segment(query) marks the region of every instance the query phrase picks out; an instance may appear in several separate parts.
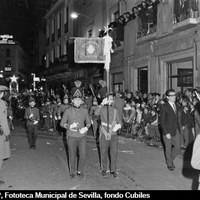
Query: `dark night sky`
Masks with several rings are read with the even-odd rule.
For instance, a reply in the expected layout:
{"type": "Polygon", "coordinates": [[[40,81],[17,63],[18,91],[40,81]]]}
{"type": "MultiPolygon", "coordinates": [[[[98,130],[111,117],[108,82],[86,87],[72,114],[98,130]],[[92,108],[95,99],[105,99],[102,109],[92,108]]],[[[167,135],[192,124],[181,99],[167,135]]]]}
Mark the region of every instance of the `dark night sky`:
{"type": "Polygon", "coordinates": [[[56,1],[57,0],[0,0],[0,34],[9,34],[14,36],[14,39],[20,43],[29,56],[34,56],[34,44],[35,38],[37,33],[38,25],[43,17],[46,13],[52,4],[52,3],[56,1]]]}

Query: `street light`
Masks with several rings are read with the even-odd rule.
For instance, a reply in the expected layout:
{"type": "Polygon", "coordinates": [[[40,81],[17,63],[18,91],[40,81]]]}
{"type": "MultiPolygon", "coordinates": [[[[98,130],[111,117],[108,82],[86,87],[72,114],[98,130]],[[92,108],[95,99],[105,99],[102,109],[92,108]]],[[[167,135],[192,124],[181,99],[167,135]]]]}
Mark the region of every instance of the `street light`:
{"type": "Polygon", "coordinates": [[[72,19],[77,19],[79,15],[87,18],[93,21],[91,22],[94,22],[94,19],[91,17],[77,12],[72,12],[70,16],[71,16],[72,19]]]}

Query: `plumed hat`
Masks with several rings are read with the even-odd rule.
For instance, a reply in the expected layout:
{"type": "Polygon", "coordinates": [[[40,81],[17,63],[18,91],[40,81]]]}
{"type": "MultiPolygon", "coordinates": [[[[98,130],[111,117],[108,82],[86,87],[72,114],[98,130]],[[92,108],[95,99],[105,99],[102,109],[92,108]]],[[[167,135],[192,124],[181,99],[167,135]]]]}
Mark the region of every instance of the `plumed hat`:
{"type": "Polygon", "coordinates": [[[81,81],[78,80],[73,83],[75,83],[75,87],[72,88],[71,92],[72,98],[83,98],[84,94],[83,96],[84,92],[83,88],[81,88],[81,83],[82,85],[81,81]]]}
{"type": "Polygon", "coordinates": [[[61,99],[59,98],[57,98],[57,103],[60,103],[61,101],[61,99]]]}

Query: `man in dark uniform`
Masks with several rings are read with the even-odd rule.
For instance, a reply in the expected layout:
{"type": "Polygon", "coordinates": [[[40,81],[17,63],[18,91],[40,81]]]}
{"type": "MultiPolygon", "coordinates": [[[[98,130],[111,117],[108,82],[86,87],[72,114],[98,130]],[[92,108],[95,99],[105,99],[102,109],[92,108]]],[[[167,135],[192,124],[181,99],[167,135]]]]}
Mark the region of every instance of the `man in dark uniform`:
{"type": "Polygon", "coordinates": [[[40,119],[39,109],[35,107],[35,99],[32,97],[30,97],[29,102],[29,107],[25,109],[25,114],[24,118],[28,121],[26,121],[27,134],[28,138],[28,142],[31,148],[35,149],[36,147],[36,143],[38,127],[38,123],[40,119]]]}
{"type": "Polygon", "coordinates": [[[166,92],[167,102],[161,109],[160,118],[160,122],[162,130],[163,137],[165,146],[165,151],[167,167],[170,171],[173,171],[175,168],[175,166],[173,162],[176,157],[180,151],[180,136],[178,122],[178,114],[177,107],[175,103],[176,99],[176,94],[174,89],[168,89],[166,92]]]}
{"type": "Polygon", "coordinates": [[[121,127],[121,120],[118,113],[118,110],[112,106],[113,102],[114,102],[112,93],[109,96],[104,98],[101,104],[95,111],[95,115],[100,115],[101,122],[100,129],[100,134],[99,138],[100,146],[101,158],[102,172],[102,176],[106,176],[107,167],[107,163],[108,151],[110,148],[110,157],[111,161],[110,166],[110,171],[114,178],[118,178],[118,176],[116,170],[116,166],[118,147],[118,142],[119,144],[117,132],[121,127]]]}
{"type": "Polygon", "coordinates": [[[64,113],[63,115],[60,123],[61,127],[64,127],[67,131],[67,140],[69,156],[70,174],[70,178],[73,179],[75,178],[76,170],[76,165],[77,147],[79,152],[79,156],[77,168],[77,176],[82,179],[84,178],[84,174],[83,173],[85,164],[86,156],[86,135],[88,130],[91,125],[91,120],[89,116],[88,111],[86,108],[81,107],[81,106],[83,102],[83,97],[82,90],[77,87],[78,88],[73,88],[72,99],[72,107],[68,108],[64,113]]]}

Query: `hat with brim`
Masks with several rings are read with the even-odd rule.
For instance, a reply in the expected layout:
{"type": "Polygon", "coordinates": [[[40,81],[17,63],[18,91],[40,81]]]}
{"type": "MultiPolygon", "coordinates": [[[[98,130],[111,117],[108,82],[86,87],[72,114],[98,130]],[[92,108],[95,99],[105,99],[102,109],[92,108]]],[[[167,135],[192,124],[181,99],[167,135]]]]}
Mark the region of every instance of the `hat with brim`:
{"type": "Polygon", "coordinates": [[[68,95],[66,93],[63,98],[63,100],[66,99],[68,99],[68,95]]]}
{"type": "Polygon", "coordinates": [[[35,100],[32,96],[31,98],[30,96],[29,103],[34,102],[35,102],[35,100]]]}
{"type": "Polygon", "coordinates": [[[9,90],[7,86],[1,85],[0,86],[0,91],[4,91],[9,90]]]}

